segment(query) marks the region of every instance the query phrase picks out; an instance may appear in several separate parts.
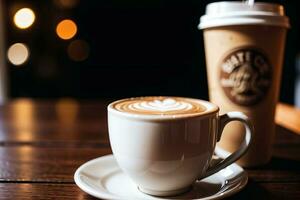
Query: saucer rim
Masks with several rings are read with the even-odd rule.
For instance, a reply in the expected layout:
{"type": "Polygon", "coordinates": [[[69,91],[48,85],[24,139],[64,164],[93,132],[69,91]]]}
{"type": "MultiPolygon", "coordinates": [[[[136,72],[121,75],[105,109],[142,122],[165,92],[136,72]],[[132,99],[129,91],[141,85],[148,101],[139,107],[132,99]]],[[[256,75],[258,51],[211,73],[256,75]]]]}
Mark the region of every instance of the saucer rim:
{"type": "Polygon", "coordinates": [[[97,162],[99,161],[97,160],[111,159],[109,158],[113,157],[113,154],[106,154],[108,155],[101,156],[90,160],[81,165],[75,172],[74,175],[74,180],[76,185],[82,190],[88,194],[98,198],[107,199],[114,199],[116,198],[115,195],[109,193],[109,192],[105,193],[101,193],[104,195],[99,196],[98,192],[94,192],[94,190],[82,183],[82,181],[80,178],[80,172],[87,166],[91,165],[97,162]]]}
{"type": "MultiPolygon", "coordinates": [[[[89,187],[87,183],[82,181],[81,176],[83,175],[80,175],[81,171],[88,166],[92,165],[95,163],[99,162],[99,160],[103,161],[104,160],[115,159],[113,154],[106,154],[108,155],[101,156],[90,160],[84,163],[75,171],[74,175],[74,179],[75,183],[80,189],[88,194],[97,198],[104,199],[121,199],[116,196],[116,194],[113,194],[106,190],[105,192],[101,192],[101,195],[99,195],[99,191],[95,191],[93,188],[89,187]]],[[[233,165],[238,168],[242,171],[241,176],[240,174],[241,179],[233,188],[225,189],[225,191],[219,191],[215,194],[208,196],[204,198],[197,198],[194,200],[209,200],[222,199],[233,195],[237,193],[243,189],[247,184],[249,179],[248,177],[248,173],[240,166],[236,163],[232,163],[232,164],[227,167],[229,167],[233,165]]],[[[169,197],[157,197],[158,200],[161,199],[166,199],[169,197]]],[[[118,165],[117,168],[119,168],[118,165]]],[[[212,176],[215,174],[211,175],[212,176]]]]}

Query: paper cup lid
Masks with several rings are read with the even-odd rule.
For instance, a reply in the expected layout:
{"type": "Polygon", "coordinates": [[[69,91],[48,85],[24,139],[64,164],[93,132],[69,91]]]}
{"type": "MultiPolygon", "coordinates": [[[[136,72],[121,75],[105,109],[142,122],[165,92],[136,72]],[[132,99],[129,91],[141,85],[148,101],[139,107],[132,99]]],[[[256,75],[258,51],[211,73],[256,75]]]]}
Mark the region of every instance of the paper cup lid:
{"type": "Polygon", "coordinates": [[[290,28],[289,20],[285,13],[284,8],[282,5],[270,3],[257,3],[250,5],[244,2],[216,2],[207,5],[205,15],[200,18],[200,23],[198,26],[199,29],[203,29],[215,27],[237,25],[265,25],[278,26],[286,28],[290,28]]]}

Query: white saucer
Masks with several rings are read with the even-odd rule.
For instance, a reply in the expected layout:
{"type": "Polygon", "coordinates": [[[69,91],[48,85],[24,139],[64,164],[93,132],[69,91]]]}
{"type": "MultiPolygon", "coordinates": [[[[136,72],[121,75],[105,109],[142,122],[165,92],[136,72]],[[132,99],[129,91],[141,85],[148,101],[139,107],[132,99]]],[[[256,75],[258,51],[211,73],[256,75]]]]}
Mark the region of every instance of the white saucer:
{"type": "Polygon", "coordinates": [[[130,178],[121,171],[113,155],[108,155],[94,159],[84,164],[77,169],[74,176],[75,183],[85,192],[95,197],[105,199],[127,199],[134,200],[151,199],[155,200],[160,199],[201,199],[205,200],[212,199],[220,199],[231,195],[239,191],[247,184],[248,178],[247,174],[240,166],[235,163],[207,178],[196,182],[190,191],[178,196],[163,198],[147,195],[139,191],[136,185],[132,182],[130,178]]]}

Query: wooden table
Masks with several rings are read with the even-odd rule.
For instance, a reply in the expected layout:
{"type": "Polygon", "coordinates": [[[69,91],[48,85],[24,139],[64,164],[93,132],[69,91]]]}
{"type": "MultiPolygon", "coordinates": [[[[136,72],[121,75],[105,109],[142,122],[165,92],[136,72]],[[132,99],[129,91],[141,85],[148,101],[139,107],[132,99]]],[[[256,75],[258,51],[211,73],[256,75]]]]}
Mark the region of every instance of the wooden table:
{"type": "MultiPolygon", "coordinates": [[[[108,138],[106,112],[107,101],[83,101],[79,103],[70,99],[64,99],[57,101],[34,101],[26,99],[15,100],[0,108],[0,199],[22,200],[31,199],[83,199],[95,199],[83,192],[74,184],[73,175],[76,169],[85,162],[91,159],[111,153],[108,138]]],[[[229,199],[300,199],[300,135],[278,125],[274,150],[274,157],[268,165],[258,168],[246,170],[249,174],[249,182],[245,189],[229,199]]],[[[277,116],[277,120],[284,119],[296,110],[287,110],[283,104],[279,114],[284,117],[277,116]]],[[[300,120],[300,116],[295,113],[293,118],[300,120]]]]}

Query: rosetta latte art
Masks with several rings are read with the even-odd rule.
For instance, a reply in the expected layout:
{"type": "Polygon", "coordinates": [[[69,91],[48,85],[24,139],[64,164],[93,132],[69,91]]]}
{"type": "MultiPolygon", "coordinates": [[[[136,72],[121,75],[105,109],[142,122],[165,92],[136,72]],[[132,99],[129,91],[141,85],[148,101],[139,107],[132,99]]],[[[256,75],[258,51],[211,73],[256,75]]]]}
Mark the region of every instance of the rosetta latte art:
{"type": "Polygon", "coordinates": [[[122,101],[114,105],[114,108],[119,111],[124,112],[140,114],[165,115],[184,114],[186,114],[197,113],[205,111],[205,107],[202,105],[192,100],[186,99],[187,98],[165,97],[140,97],[142,98],[137,98],[129,99],[122,101]]]}

